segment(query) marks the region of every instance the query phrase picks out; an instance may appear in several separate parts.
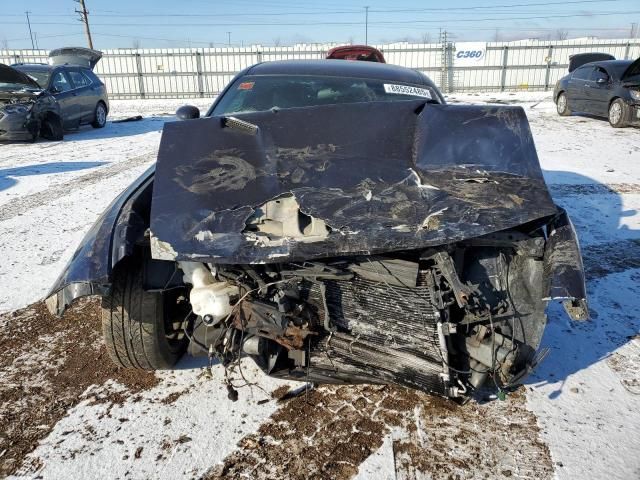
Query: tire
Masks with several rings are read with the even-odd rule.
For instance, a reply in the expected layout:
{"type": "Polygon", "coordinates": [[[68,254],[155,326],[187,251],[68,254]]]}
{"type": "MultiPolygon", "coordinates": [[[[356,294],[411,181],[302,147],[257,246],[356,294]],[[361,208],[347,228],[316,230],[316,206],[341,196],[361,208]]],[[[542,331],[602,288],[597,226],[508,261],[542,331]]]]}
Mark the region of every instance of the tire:
{"type": "Polygon", "coordinates": [[[115,272],[110,295],[102,298],[102,328],[108,354],[117,366],[147,370],[159,370],[172,368],[184,353],[188,345],[188,341],[183,332],[183,323],[190,313],[189,302],[177,303],[185,293],[181,288],[160,293],[143,291],[143,269],[140,264],[130,262],[120,266],[115,272]]]}
{"type": "Polygon", "coordinates": [[[106,123],[107,115],[107,110],[105,104],[102,102],[98,102],[95,109],[94,116],[94,120],[91,124],[93,128],[101,128],[105,127],[106,123]]]}
{"type": "Polygon", "coordinates": [[[61,119],[56,116],[47,116],[42,123],[41,132],[40,136],[48,140],[57,141],[63,140],[64,136],[64,131],[61,119]]]}
{"type": "Polygon", "coordinates": [[[568,105],[568,100],[566,94],[563,92],[558,95],[556,101],[557,113],[561,116],[567,116],[571,115],[571,111],[568,105]]]}
{"type": "Polygon", "coordinates": [[[608,119],[611,126],[615,128],[620,128],[626,126],[626,120],[628,117],[628,106],[622,99],[618,98],[611,103],[609,107],[608,115],[608,119]]]}

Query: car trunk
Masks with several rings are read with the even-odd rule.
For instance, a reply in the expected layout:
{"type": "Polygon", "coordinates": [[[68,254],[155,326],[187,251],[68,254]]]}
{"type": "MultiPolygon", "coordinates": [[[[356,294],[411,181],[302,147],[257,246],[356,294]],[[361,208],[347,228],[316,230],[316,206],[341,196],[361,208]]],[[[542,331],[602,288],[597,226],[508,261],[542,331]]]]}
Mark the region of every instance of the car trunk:
{"type": "Polygon", "coordinates": [[[52,65],[75,65],[93,69],[97,63],[102,57],[102,52],[95,50],[79,47],[67,47],[53,50],[49,54],[49,63],[52,65]]]}

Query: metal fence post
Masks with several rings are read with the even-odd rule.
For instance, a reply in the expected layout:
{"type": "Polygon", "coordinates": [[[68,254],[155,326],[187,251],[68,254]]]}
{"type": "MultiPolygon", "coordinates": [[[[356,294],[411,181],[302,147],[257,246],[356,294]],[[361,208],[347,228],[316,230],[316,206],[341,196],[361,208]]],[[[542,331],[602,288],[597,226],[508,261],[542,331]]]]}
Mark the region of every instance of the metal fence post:
{"type": "Polygon", "coordinates": [[[455,48],[453,43],[449,42],[447,46],[447,51],[446,49],[447,57],[447,80],[448,92],[451,93],[453,92],[455,87],[454,82],[454,64],[453,55],[455,48]]]}
{"type": "Polygon", "coordinates": [[[135,54],[136,61],[136,65],[138,81],[139,92],[140,98],[144,99],[145,97],[144,79],[143,78],[142,68],[141,57],[139,53],[135,54]]]}
{"type": "Polygon", "coordinates": [[[259,63],[263,61],[262,58],[262,52],[260,51],[258,51],[256,52],[257,56],[257,63],[259,63]]]}
{"type": "Polygon", "coordinates": [[[629,59],[630,47],[631,46],[630,42],[627,42],[626,45],[624,59],[627,60],[629,59]]]}
{"type": "Polygon", "coordinates": [[[549,89],[550,75],[553,51],[553,45],[549,45],[548,53],[547,58],[547,63],[545,77],[545,86],[544,88],[546,92],[549,89]]]}
{"type": "Polygon", "coordinates": [[[501,81],[500,90],[503,91],[505,90],[506,82],[506,78],[508,62],[508,46],[504,46],[503,49],[503,57],[502,66],[501,81]]]}
{"type": "Polygon", "coordinates": [[[201,52],[195,51],[196,58],[197,80],[200,98],[204,98],[203,74],[202,71],[202,56],[201,52]]]}

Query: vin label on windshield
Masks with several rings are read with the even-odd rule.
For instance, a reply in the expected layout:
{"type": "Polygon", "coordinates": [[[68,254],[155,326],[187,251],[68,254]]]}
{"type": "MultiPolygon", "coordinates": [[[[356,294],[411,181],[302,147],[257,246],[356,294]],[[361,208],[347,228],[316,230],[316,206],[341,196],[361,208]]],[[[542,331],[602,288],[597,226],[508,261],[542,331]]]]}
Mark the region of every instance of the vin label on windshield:
{"type": "Polygon", "coordinates": [[[386,93],[416,96],[425,98],[432,99],[431,92],[427,89],[418,87],[396,84],[384,84],[384,89],[386,93]]]}

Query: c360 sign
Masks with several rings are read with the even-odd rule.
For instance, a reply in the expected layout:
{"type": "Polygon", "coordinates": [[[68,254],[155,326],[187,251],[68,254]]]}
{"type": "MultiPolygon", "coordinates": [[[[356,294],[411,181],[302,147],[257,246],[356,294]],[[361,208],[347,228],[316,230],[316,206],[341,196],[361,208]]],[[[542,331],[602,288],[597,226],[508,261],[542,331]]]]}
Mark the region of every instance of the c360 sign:
{"type": "Polygon", "coordinates": [[[483,50],[461,50],[456,53],[456,58],[461,59],[475,59],[479,60],[480,59],[485,55],[485,51],[483,50]]]}

